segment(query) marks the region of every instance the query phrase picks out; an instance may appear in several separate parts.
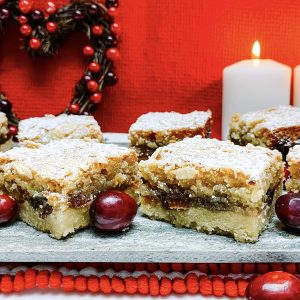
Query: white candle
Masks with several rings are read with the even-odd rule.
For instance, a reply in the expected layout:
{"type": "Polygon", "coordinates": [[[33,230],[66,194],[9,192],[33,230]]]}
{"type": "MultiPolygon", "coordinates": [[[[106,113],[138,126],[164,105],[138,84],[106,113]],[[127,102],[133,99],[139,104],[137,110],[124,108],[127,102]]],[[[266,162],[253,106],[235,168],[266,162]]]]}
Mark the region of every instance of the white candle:
{"type": "Polygon", "coordinates": [[[293,99],[293,104],[296,106],[300,107],[300,65],[299,65],[295,68],[294,73],[294,82],[293,86],[294,90],[293,99]]]}
{"type": "Polygon", "coordinates": [[[260,47],[258,42],[254,42],[252,52],[255,59],[244,60],[227,67],[223,71],[223,89],[222,112],[222,138],[227,140],[229,129],[229,125],[231,118],[234,113],[244,113],[280,105],[289,105],[290,101],[291,77],[292,72],[290,67],[269,59],[259,59],[260,53],[260,47]]]}

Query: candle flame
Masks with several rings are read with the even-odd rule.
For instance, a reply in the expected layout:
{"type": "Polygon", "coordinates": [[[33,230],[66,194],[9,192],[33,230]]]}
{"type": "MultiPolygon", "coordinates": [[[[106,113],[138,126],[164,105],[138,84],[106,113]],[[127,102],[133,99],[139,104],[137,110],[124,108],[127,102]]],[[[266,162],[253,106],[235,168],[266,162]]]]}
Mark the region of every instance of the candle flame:
{"type": "Polygon", "coordinates": [[[252,48],[252,58],[255,59],[259,59],[260,57],[260,45],[259,41],[255,41],[252,48]]]}

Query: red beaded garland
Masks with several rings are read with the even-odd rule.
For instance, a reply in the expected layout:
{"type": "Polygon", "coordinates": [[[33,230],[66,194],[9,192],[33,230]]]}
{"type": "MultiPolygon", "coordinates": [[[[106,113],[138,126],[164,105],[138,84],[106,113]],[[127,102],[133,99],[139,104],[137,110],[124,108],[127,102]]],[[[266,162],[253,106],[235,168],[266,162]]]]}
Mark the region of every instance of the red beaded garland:
{"type": "Polygon", "coordinates": [[[116,48],[111,48],[106,51],[106,56],[109,60],[114,61],[115,61],[119,60],[120,56],[119,50],[116,48]]]}
{"type": "Polygon", "coordinates": [[[36,50],[40,49],[41,45],[41,41],[40,40],[36,38],[32,38],[31,40],[30,38],[29,44],[30,48],[34,50],[36,50]]]}
{"type": "Polygon", "coordinates": [[[103,31],[103,26],[98,25],[94,25],[92,28],[92,31],[93,35],[98,36],[102,35],[103,31]]]}
{"type": "Polygon", "coordinates": [[[91,102],[95,104],[97,104],[101,102],[102,98],[102,93],[98,92],[93,94],[92,94],[89,99],[90,99],[91,102]]]}
{"type": "Polygon", "coordinates": [[[110,7],[108,10],[108,14],[109,16],[114,18],[115,17],[118,15],[118,9],[114,7],[110,7]]]}
{"type": "Polygon", "coordinates": [[[121,33],[121,29],[119,25],[120,24],[114,23],[111,25],[111,31],[117,35],[119,35],[121,33]]]}
{"type": "Polygon", "coordinates": [[[98,63],[96,62],[91,62],[88,67],[88,68],[91,72],[96,73],[100,71],[100,67],[98,63]]]}
{"type": "Polygon", "coordinates": [[[91,80],[87,82],[87,89],[91,92],[95,92],[97,91],[99,86],[97,82],[93,80],[91,80]]]}
{"type": "Polygon", "coordinates": [[[51,2],[53,1],[48,1],[47,3],[46,12],[50,15],[55,14],[55,13],[57,9],[55,3],[51,2]]]}
{"type": "Polygon", "coordinates": [[[32,29],[30,25],[25,24],[20,27],[20,31],[23,36],[30,36],[32,32],[32,29]]]}
{"type": "Polygon", "coordinates": [[[21,14],[18,18],[19,25],[20,24],[24,24],[28,23],[28,18],[26,16],[22,15],[21,14]]]}
{"type": "Polygon", "coordinates": [[[30,12],[32,8],[33,2],[32,0],[20,0],[19,4],[19,8],[21,12],[26,14],[30,12]]]}
{"type": "Polygon", "coordinates": [[[58,24],[55,22],[47,22],[46,27],[46,28],[48,32],[53,33],[57,32],[58,28],[58,24]]]}
{"type": "Polygon", "coordinates": [[[85,46],[83,49],[83,53],[84,55],[89,57],[94,55],[95,51],[94,51],[93,47],[89,46],[85,46]]]}
{"type": "Polygon", "coordinates": [[[68,108],[70,112],[74,114],[78,113],[80,108],[78,104],[74,103],[71,103],[68,108]]]}
{"type": "Polygon", "coordinates": [[[8,127],[9,133],[11,136],[16,136],[18,132],[18,127],[17,127],[13,125],[12,125],[8,127]]]}

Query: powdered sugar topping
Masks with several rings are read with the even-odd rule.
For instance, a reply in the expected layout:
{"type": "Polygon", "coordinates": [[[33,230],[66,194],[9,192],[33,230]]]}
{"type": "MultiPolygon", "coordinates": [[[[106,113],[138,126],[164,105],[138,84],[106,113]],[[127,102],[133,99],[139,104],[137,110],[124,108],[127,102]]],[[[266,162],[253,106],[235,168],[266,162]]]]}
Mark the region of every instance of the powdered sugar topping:
{"type": "Polygon", "coordinates": [[[179,129],[195,129],[200,127],[204,127],[206,123],[211,117],[211,111],[194,111],[190,113],[184,114],[179,113],[175,112],[150,112],[139,117],[135,123],[131,125],[129,131],[159,131],[179,129]]]}

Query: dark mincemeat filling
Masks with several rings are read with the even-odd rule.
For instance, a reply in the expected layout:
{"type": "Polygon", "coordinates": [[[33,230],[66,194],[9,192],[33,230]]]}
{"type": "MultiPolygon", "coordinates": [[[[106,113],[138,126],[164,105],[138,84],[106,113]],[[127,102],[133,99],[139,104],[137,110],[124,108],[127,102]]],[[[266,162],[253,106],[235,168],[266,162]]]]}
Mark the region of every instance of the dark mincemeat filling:
{"type": "MultiPolygon", "coordinates": [[[[149,187],[147,183],[148,188],[154,192],[155,196],[160,202],[165,209],[180,209],[184,210],[191,207],[195,207],[200,206],[211,210],[226,211],[232,211],[232,204],[228,201],[227,197],[220,195],[212,196],[194,197],[190,197],[189,192],[177,186],[171,187],[169,193],[156,188],[149,187]]],[[[269,189],[266,195],[266,205],[271,206],[274,198],[275,188],[273,189],[269,189]]],[[[240,205],[243,209],[247,207],[243,207],[240,205]]]]}
{"type": "Polygon", "coordinates": [[[274,148],[275,149],[282,153],[283,159],[284,160],[286,160],[286,157],[290,149],[296,145],[300,145],[300,140],[293,141],[281,139],[282,140],[277,141],[277,143],[275,143],[274,148]]]}

